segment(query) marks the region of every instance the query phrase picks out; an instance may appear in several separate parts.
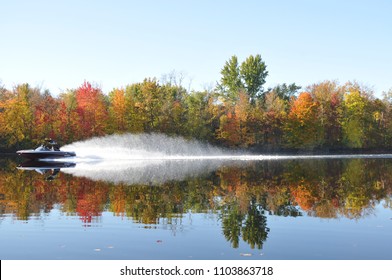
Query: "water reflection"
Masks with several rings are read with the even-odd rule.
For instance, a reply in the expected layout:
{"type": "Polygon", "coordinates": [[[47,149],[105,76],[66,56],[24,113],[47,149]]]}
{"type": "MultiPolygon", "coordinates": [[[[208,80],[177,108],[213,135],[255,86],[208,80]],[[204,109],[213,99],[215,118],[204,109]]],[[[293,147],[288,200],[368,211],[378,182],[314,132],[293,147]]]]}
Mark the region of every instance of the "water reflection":
{"type": "Polygon", "coordinates": [[[256,248],[261,249],[265,240],[266,241],[269,230],[267,226],[267,221],[264,210],[258,202],[252,201],[245,211],[240,209],[238,204],[232,203],[225,204],[221,209],[221,213],[223,233],[226,239],[231,242],[233,248],[238,248],[240,235],[243,239],[243,240],[249,244],[252,249],[256,248]]]}
{"type": "Polygon", "coordinates": [[[130,185],[137,184],[144,184],[151,185],[162,184],[169,181],[179,181],[191,178],[202,177],[216,170],[221,166],[234,166],[240,163],[236,161],[212,160],[131,160],[109,161],[92,161],[80,162],[72,169],[63,170],[63,172],[70,174],[74,176],[88,178],[95,181],[102,181],[117,184],[121,183],[130,185]]]}
{"type": "Polygon", "coordinates": [[[43,161],[32,160],[21,163],[17,168],[20,170],[30,170],[35,171],[41,174],[46,175],[46,180],[50,181],[55,179],[59,173],[61,169],[68,168],[72,168],[76,166],[76,163],[70,162],[43,161]]]}
{"type": "Polygon", "coordinates": [[[59,206],[60,210],[67,215],[77,215],[86,226],[98,221],[103,212],[111,212],[117,216],[127,217],[135,223],[154,225],[164,222],[168,224],[176,222],[188,213],[216,213],[221,221],[222,233],[232,247],[237,248],[241,240],[249,244],[250,248],[262,248],[269,235],[274,233],[268,226],[267,217],[271,215],[296,217],[306,215],[322,218],[333,218],[344,217],[356,219],[372,214],[375,206],[382,202],[385,208],[391,208],[392,180],[392,161],[387,159],[352,159],[330,160],[300,160],[249,162],[197,161],[146,162],[140,161],[133,166],[126,165],[120,170],[117,165],[113,170],[105,168],[99,163],[87,165],[79,164],[62,169],[55,180],[47,181],[40,173],[17,169],[14,161],[7,161],[0,172],[0,215],[13,217],[20,220],[28,220],[34,217],[39,217],[59,206]]]}

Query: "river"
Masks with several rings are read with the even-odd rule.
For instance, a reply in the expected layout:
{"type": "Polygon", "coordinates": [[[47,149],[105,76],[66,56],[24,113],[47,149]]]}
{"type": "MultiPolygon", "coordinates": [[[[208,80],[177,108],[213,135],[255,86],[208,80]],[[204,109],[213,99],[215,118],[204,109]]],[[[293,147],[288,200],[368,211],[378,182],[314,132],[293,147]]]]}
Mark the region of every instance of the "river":
{"type": "Polygon", "coordinates": [[[318,157],[282,157],[215,159],[211,158],[135,160],[96,160],[92,162],[80,161],[68,166],[45,165],[20,168],[21,161],[13,157],[0,156],[0,259],[106,259],[169,259],[290,259],[392,259],[392,159],[387,155],[376,156],[318,157]]]}

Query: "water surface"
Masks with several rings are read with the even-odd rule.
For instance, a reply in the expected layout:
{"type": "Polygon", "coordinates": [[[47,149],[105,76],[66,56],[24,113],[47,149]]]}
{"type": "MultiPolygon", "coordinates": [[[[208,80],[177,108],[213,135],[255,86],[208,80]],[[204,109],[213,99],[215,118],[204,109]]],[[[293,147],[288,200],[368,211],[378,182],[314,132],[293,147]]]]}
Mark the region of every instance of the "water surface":
{"type": "Polygon", "coordinates": [[[98,160],[91,162],[79,162],[58,172],[54,168],[37,171],[16,169],[20,161],[4,157],[0,159],[0,259],[392,259],[392,246],[390,241],[392,234],[392,159],[388,156],[371,156],[355,158],[351,156],[336,158],[308,158],[220,159],[187,159],[118,161],[98,160]]]}

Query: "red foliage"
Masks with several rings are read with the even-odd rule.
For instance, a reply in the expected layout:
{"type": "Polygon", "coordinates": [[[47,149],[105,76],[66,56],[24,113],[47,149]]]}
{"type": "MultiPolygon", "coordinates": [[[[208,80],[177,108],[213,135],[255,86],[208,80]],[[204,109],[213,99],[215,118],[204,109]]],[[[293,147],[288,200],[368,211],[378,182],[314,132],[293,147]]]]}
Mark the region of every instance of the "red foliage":
{"type": "Polygon", "coordinates": [[[104,97],[102,91],[98,88],[94,87],[89,83],[85,81],[83,85],[76,90],[77,112],[79,116],[80,120],[80,131],[83,137],[90,137],[100,135],[104,135],[108,116],[107,108],[104,102],[104,97]]]}

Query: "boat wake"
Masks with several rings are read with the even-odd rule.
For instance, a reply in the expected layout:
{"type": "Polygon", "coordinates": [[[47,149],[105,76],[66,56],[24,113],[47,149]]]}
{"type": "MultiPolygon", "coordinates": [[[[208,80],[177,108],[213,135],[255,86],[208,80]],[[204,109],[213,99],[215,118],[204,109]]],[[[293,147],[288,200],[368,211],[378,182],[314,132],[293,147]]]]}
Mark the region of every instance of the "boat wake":
{"type": "Polygon", "coordinates": [[[77,142],[62,147],[62,151],[75,151],[77,156],[72,159],[78,162],[105,161],[154,161],[177,160],[201,160],[244,161],[277,160],[312,159],[339,159],[362,158],[392,158],[392,154],[357,154],[335,155],[255,155],[227,150],[219,148],[192,140],[188,140],[178,137],[171,137],[160,134],[123,134],[121,135],[113,135],[102,137],[97,137],[84,141],[77,142]]]}
{"type": "Polygon", "coordinates": [[[228,155],[224,150],[213,146],[195,141],[187,140],[180,138],[169,137],[161,134],[124,134],[122,135],[113,135],[93,138],[85,141],[76,142],[62,147],[63,151],[75,151],[77,156],[77,160],[81,161],[96,160],[159,160],[182,159],[194,159],[207,157],[220,157],[228,155]]]}
{"type": "Polygon", "coordinates": [[[199,177],[214,171],[223,166],[243,165],[250,162],[259,161],[284,160],[329,159],[376,158],[392,158],[392,154],[360,155],[253,155],[229,151],[195,141],[189,141],[182,138],[176,138],[158,134],[124,134],[93,138],[85,141],[77,142],[61,147],[65,151],[75,151],[77,156],[72,159],[77,165],[73,168],[62,171],[80,177],[85,177],[93,180],[106,181],[116,183],[139,184],[160,184],[172,180],[181,180],[191,177],[199,177]]]}
{"type": "Polygon", "coordinates": [[[93,138],[86,141],[76,142],[61,148],[65,151],[75,151],[77,156],[72,159],[76,164],[75,168],[63,170],[63,172],[71,174],[75,176],[88,178],[93,180],[106,181],[116,183],[139,184],[160,184],[172,180],[182,180],[191,177],[199,177],[209,173],[215,170],[230,160],[231,156],[225,150],[195,141],[189,141],[182,138],[174,138],[159,134],[124,134],[93,138]]]}

